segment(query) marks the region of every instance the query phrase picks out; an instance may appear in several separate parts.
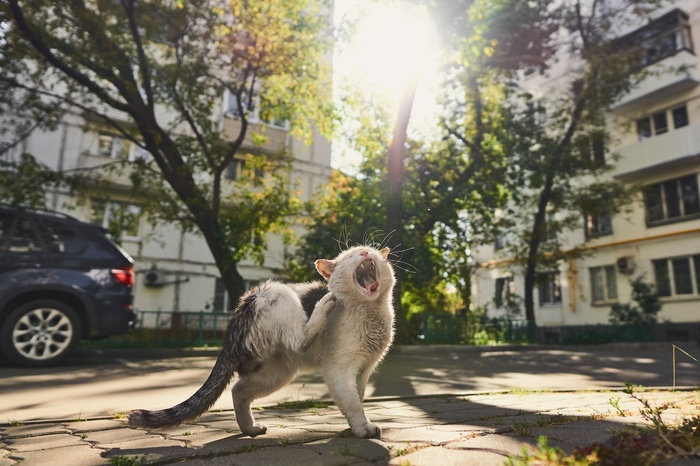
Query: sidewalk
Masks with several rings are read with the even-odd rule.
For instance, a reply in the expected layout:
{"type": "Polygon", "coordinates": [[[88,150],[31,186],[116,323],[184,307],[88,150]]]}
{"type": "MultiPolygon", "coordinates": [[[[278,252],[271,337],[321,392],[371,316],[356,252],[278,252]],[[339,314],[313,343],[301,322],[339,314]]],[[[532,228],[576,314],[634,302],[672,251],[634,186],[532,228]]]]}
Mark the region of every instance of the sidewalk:
{"type": "MultiPolygon", "coordinates": [[[[211,465],[365,465],[369,464],[424,465],[503,465],[509,455],[521,454],[523,446],[532,448],[541,434],[547,436],[550,444],[571,452],[574,448],[605,440],[629,424],[649,424],[639,413],[641,404],[624,393],[611,391],[533,392],[524,391],[441,396],[374,399],[364,402],[368,417],[383,428],[381,439],[361,440],[351,435],[344,417],[335,406],[323,404],[309,408],[265,407],[254,412],[258,420],[268,425],[268,434],[253,439],[240,436],[231,411],[209,412],[193,424],[171,429],[147,431],[129,429],[120,414],[110,418],[27,423],[22,425],[0,424],[0,466],[21,465],[85,466],[105,464],[128,465],[146,464],[211,465]]],[[[696,391],[653,390],[639,394],[654,406],[669,402],[675,404],[664,412],[664,419],[670,423],[685,416],[700,414],[700,394],[696,391]]],[[[699,465],[697,460],[675,463],[699,465]]]]}

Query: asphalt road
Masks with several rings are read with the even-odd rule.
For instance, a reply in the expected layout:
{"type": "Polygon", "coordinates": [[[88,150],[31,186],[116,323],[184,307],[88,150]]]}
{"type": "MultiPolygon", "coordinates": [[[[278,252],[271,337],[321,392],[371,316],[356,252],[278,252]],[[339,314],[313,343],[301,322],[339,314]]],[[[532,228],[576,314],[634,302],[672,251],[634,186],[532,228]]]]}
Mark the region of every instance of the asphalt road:
{"type": "MultiPolygon", "coordinates": [[[[676,386],[700,386],[700,365],[678,351],[674,365],[672,344],[611,345],[577,347],[479,348],[447,346],[397,347],[387,356],[368,386],[367,397],[453,394],[510,389],[539,390],[575,390],[620,388],[627,382],[648,387],[671,387],[674,383],[674,366],[676,386]]],[[[206,379],[215,360],[214,351],[187,352],[130,350],[123,351],[81,352],[58,367],[38,369],[17,368],[0,361],[0,422],[63,419],[78,419],[107,416],[126,412],[135,408],[156,409],[171,406],[189,397],[206,379]]],[[[257,402],[260,406],[282,401],[330,398],[319,374],[304,374],[284,389],[257,402]]],[[[694,357],[700,360],[700,349],[696,342],[678,345],[694,357]]],[[[231,409],[232,404],[229,393],[225,392],[213,409],[231,409]]]]}

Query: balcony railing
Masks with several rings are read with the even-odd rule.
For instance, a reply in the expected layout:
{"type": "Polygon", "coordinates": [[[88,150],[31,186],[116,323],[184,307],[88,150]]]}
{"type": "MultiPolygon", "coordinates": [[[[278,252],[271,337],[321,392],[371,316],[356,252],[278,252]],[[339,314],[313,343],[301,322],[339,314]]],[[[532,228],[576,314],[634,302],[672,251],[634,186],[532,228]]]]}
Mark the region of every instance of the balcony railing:
{"type": "Polygon", "coordinates": [[[617,151],[621,157],[616,166],[616,175],[621,178],[630,179],[650,173],[666,166],[673,166],[691,162],[697,158],[697,149],[700,145],[700,124],[686,126],[621,148],[617,151]]]}
{"type": "Polygon", "coordinates": [[[620,114],[634,111],[640,106],[651,100],[656,100],[687,90],[700,84],[700,75],[694,50],[689,22],[688,15],[679,9],[675,9],[645,26],[616,40],[614,45],[639,55],[639,67],[648,67],[649,75],[634,89],[612,106],[613,113],[620,114]]]}

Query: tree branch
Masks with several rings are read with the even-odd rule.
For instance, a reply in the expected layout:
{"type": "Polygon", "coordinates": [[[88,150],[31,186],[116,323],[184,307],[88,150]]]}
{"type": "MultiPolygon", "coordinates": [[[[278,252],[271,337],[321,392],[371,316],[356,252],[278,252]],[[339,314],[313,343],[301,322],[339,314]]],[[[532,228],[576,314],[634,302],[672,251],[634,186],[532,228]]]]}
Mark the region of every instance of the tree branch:
{"type": "Polygon", "coordinates": [[[52,52],[46,43],[41,40],[28,23],[17,0],[7,0],[16,25],[22,32],[26,38],[32,45],[50,64],[81,85],[85,87],[91,92],[98,96],[101,100],[114,108],[128,113],[129,106],[116,100],[106,92],[106,90],[94,82],[86,75],[74,69],[69,66],[52,52]]]}

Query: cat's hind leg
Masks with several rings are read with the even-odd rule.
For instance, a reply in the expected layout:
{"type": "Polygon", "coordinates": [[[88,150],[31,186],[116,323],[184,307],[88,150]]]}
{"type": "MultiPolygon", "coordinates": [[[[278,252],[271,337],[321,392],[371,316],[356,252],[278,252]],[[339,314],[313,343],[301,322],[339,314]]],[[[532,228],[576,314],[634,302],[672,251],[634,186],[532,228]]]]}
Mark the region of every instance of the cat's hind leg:
{"type": "Polygon", "coordinates": [[[254,371],[243,374],[233,387],[232,393],[235,415],[241,432],[252,437],[266,433],[267,426],[256,422],[251,409],[251,405],[254,400],[268,395],[287,385],[296,374],[295,364],[284,354],[278,353],[254,371]]]}

